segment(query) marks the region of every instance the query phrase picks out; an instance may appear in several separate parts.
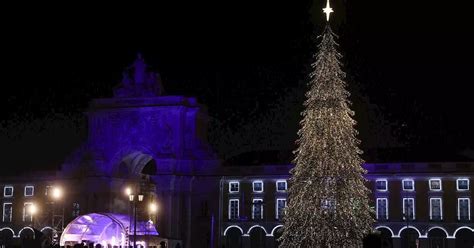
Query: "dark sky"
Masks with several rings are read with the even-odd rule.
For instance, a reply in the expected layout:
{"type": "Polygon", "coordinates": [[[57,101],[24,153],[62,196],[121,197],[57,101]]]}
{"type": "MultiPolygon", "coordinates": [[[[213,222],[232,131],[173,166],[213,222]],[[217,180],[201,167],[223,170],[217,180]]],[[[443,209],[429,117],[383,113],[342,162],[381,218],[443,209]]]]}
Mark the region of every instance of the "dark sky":
{"type": "MultiPolygon", "coordinates": [[[[300,87],[308,72],[308,65],[315,50],[314,39],[325,22],[321,9],[325,1],[300,1],[246,3],[240,2],[212,4],[178,2],[172,5],[72,6],[41,6],[42,9],[9,8],[3,13],[1,35],[2,85],[1,96],[2,120],[0,142],[10,162],[43,166],[60,162],[80,141],[84,135],[83,122],[79,116],[93,97],[110,97],[112,87],[119,82],[122,68],[132,62],[137,52],[142,52],[147,62],[161,73],[167,93],[197,96],[200,101],[209,106],[210,115],[223,120],[236,113],[244,117],[250,108],[263,112],[290,89],[300,87]]],[[[472,75],[474,49],[473,30],[468,7],[459,2],[417,1],[356,1],[332,0],[335,11],[332,21],[333,28],[340,36],[339,43],[351,87],[357,91],[356,96],[365,99],[378,108],[392,128],[399,131],[403,146],[401,154],[414,153],[413,160],[457,160],[456,153],[468,147],[474,148],[474,133],[471,118],[473,111],[471,86],[474,82],[472,75]]],[[[404,160],[405,155],[384,160],[404,160]]]]}

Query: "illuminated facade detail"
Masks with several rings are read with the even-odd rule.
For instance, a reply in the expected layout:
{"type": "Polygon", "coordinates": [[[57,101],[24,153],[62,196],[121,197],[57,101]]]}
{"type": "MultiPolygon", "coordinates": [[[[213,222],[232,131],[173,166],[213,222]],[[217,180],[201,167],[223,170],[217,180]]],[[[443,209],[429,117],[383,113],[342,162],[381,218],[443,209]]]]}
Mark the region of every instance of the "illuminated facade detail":
{"type": "Polygon", "coordinates": [[[231,181],[233,182],[229,182],[229,193],[238,193],[239,191],[239,182],[237,181],[231,181]]]}
{"type": "Polygon", "coordinates": [[[253,181],[252,184],[253,192],[258,193],[262,193],[264,190],[264,186],[263,181],[259,180],[255,181],[253,181]]]}
{"type": "Polygon", "coordinates": [[[406,220],[408,216],[408,220],[414,220],[415,218],[415,202],[414,198],[403,198],[403,219],[406,220]]]}
{"type": "Polygon", "coordinates": [[[24,191],[24,196],[26,197],[33,196],[34,194],[34,186],[25,186],[24,191]]]}
{"type": "Polygon", "coordinates": [[[406,179],[402,180],[402,186],[404,191],[414,191],[415,189],[415,184],[413,179],[406,179]]]}
{"type": "Polygon", "coordinates": [[[377,198],[376,201],[376,216],[377,220],[388,220],[388,199],[386,198],[377,198]]]}
{"type": "Polygon", "coordinates": [[[325,8],[323,8],[323,12],[327,15],[326,16],[327,21],[329,21],[330,15],[333,11],[334,12],[332,8],[330,6],[330,2],[331,1],[327,0],[327,4],[325,8]]]}
{"type": "Polygon", "coordinates": [[[442,220],[443,216],[442,198],[430,198],[430,220],[437,221],[438,221],[442,220]]]}
{"type": "Polygon", "coordinates": [[[429,187],[431,191],[441,191],[442,189],[442,180],[440,179],[429,179],[429,187]]]}
{"type": "Polygon", "coordinates": [[[286,198],[277,198],[276,201],[275,215],[275,219],[279,220],[284,216],[284,212],[287,205],[287,201],[286,198]]]}
{"type": "Polygon", "coordinates": [[[5,186],[4,188],[4,192],[3,196],[6,197],[11,197],[13,196],[13,192],[14,190],[13,186],[5,186]]]}
{"type": "Polygon", "coordinates": [[[287,190],[287,181],[285,180],[280,180],[276,181],[276,186],[277,192],[286,192],[287,190]]]}
{"type": "Polygon", "coordinates": [[[384,192],[388,190],[388,181],[385,179],[377,179],[375,183],[376,187],[376,191],[384,192]]]}
{"type": "Polygon", "coordinates": [[[463,221],[470,220],[471,215],[470,210],[471,212],[470,203],[470,198],[458,198],[458,203],[457,212],[458,220],[463,221]]]}
{"type": "Polygon", "coordinates": [[[462,179],[458,179],[456,180],[457,190],[460,191],[465,191],[469,190],[469,179],[464,179],[464,178],[462,179]]]}
{"type": "Polygon", "coordinates": [[[259,220],[263,219],[263,199],[259,198],[254,198],[252,201],[252,219],[255,220],[259,220]]]}
{"type": "Polygon", "coordinates": [[[33,220],[33,213],[32,215],[31,210],[33,207],[33,203],[31,202],[25,202],[23,208],[23,222],[32,222],[33,220]]]}
{"type": "Polygon", "coordinates": [[[12,213],[13,215],[12,203],[8,202],[4,203],[3,204],[3,209],[2,222],[8,222],[6,223],[12,222],[12,213]]]}
{"type": "Polygon", "coordinates": [[[239,199],[231,199],[230,201],[229,199],[228,212],[228,218],[231,220],[235,220],[239,219],[239,199]]]}

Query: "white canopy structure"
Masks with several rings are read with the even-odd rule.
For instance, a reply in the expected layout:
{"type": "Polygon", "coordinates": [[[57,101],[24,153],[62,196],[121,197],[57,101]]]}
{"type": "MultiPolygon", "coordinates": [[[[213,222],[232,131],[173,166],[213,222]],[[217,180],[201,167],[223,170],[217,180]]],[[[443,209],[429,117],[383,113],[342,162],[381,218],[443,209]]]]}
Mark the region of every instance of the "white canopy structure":
{"type": "MultiPolygon", "coordinates": [[[[104,247],[113,246],[121,246],[123,247],[127,245],[128,236],[130,233],[130,242],[132,242],[132,236],[134,231],[133,220],[130,224],[130,216],[126,215],[109,213],[91,213],[78,217],[68,224],[61,236],[60,242],[60,246],[72,245],[85,242],[87,243],[100,244],[104,247]]],[[[136,227],[137,236],[158,236],[155,226],[150,222],[137,221],[137,229],[136,227]]]]}

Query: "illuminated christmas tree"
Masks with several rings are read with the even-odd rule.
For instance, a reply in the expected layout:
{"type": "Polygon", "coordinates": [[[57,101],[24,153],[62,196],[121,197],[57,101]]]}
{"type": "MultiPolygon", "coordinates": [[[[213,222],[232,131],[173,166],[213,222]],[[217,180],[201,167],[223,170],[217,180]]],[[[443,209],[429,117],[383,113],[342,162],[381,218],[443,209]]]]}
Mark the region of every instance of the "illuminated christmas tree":
{"type": "MultiPolygon", "coordinates": [[[[309,90],[306,94],[305,109],[302,114],[303,118],[299,132],[298,147],[295,152],[295,166],[291,171],[290,186],[283,231],[280,247],[322,247],[326,248],[357,247],[362,247],[362,239],[371,231],[373,222],[372,211],[369,205],[369,191],[365,185],[366,181],[363,176],[366,172],[362,167],[361,150],[357,147],[360,142],[356,137],[357,133],[354,127],[355,122],[352,118],[354,113],[350,108],[349,93],[346,89],[345,74],[342,70],[340,60],[341,56],[336,49],[335,35],[328,24],[325,29],[318,47],[320,51],[315,55],[316,61],[312,64],[313,70],[310,75],[309,90]]],[[[328,3],[325,12],[329,19],[329,15],[332,11],[328,3]]]]}

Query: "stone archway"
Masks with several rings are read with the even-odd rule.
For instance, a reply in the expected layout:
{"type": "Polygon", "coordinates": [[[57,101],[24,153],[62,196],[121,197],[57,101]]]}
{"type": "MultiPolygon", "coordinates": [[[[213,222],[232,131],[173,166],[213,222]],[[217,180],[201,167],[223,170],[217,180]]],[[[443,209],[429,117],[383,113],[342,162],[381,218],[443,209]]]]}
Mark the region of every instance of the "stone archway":
{"type": "Polygon", "coordinates": [[[380,239],[381,247],[384,248],[391,248],[393,247],[392,232],[389,228],[385,227],[381,227],[377,228],[377,230],[380,234],[380,239]]]}
{"type": "Polygon", "coordinates": [[[255,227],[249,232],[250,240],[250,248],[258,248],[265,247],[266,239],[266,233],[264,229],[260,227],[255,227]]]}
{"type": "Polygon", "coordinates": [[[416,245],[418,238],[419,240],[419,232],[415,229],[410,227],[402,230],[400,235],[402,248],[403,247],[411,248],[415,248],[418,246],[416,245]]]}
{"type": "Polygon", "coordinates": [[[456,248],[472,248],[474,245],[474,231],[473,231],[466,227],[466,228],[459,229],[455,234],[455,238],[456,248]]]}
{"type": "Polygon", "coordinates": [[[428,232],[427,236],[430,248],[443,248],[447,247],[447,237],[446,232],[439,228],[433,228],[428,232]]]}
{"type": "Polygon", "coordinates": [[[4,228],[0,229],[0,248],[1,246],[6,247],[11,247],[13,244],[14,232],[12,229],[8,228],[4,228]]]}
{"type": "Polygon", "coordinates": [[[283,228],[281,227],[279,227],[275,229],[273,233],[274,239],[274,247],[277,248],[280,246],[281,242],[279,240],[280,236],[281,237],[283,233],[283,228]]]}
{"type": "Polygon", "coordinates": [[[240,229],[236,227],[230,227],[225,234],[225,248],[241,248],[242,246],[242,233],[240,229]]]}
{"type": "Polygon", "coordinates": [[[147,152],[145,152],[138,150],[123,152],[118,155],[116,160],[112,163],[114,168],[113,174],[118,177],[125,178],[139,178],[143,176],[149,176],[156,175],[158,171],[157,163],[154,157],[147,152]]]}

